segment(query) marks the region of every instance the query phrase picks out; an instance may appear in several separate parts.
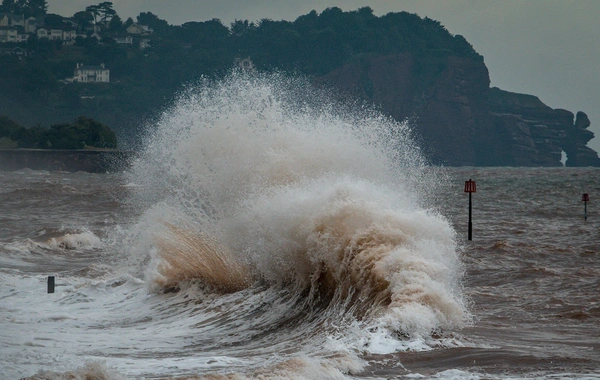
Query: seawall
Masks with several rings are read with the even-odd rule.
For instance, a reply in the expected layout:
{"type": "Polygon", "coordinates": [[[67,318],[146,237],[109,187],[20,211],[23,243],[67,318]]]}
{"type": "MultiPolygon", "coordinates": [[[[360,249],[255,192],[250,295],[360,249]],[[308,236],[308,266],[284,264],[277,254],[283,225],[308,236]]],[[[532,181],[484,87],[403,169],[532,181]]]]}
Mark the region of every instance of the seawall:
{"type": "Polygon", "coordinates": [[[0,171],[13,171],[28,168],[34,170],[61,171],[72,172],[81,171],[95,173],[101,173],[119,171],[126,169],[135,152],[108,150],[58,150],[36,149],[0,149],[0,171]]]}

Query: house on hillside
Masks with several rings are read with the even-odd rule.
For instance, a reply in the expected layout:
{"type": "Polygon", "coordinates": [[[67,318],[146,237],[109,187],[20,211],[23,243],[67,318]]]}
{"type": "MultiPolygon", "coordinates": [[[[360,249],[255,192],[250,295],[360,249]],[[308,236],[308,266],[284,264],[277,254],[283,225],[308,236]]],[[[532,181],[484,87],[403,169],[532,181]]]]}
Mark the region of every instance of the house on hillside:
{"type": "Polygon", "coordinates": [[[234,62],[234,65],[238,68],[242,70],[242,71],[251,72],[255,70],[255,67],[250,57],[246,57],[248,58],[236,58],[234,62]]]}
{"type": "Polygon", "coordinates": [[[25,26],[25,20],[23,15],[16,15],[11,13],[1,12],[0,15],[0,27],[4,26],[23,27],[25,26]]]}
{"type": "Polygon", "coordinates": [[[133,23],[126,29],[127,33],[132,34],[138,35],[142,35],[144,36],[149,35],[153,33],[153,29],[149,28],[148,26],[137,23],[133,23]]]}
{"type": "Polygon", "coordinates": [[[7,56],[5,55],[20,57],[27,56],[28,54],[27,50],[24,49],[20,47],[17,47],[13,48],[0,48],[0,55],[2,55],[7,56]]]}
{"type": "Polygon", "coordinates": [[[10,16],[8,16],[12,14],[6,13],[0,13],[0,27],[3,27],[10,26],[10,16]]]}
{"type": "Polygon", "coordinates": [[[63,37],[63,31],[60,29],[51,29],[49,34],[48,37],[50,40],[55,41],[61,41],[63,37]]]}
{"type": "Polygon", "coordinates": [[[44,26],[44,18],[39,18],[29,17],[29,18],[25,20],[24,29],[26,33],[35,33],[37,29],[43,26],[44,26]]]}
{"type": "Polygon", "coordinates": [[[27,41],[28,37],[24,29],[25,24],[25,20],[23,15],[15,15],[11,13],[2,12],[0,15],[0,43],[15,43],[27,41]]]}
{"type": "MultiPolygon", "coordinates": [[[[34,18],[25,19],[23,15],[16,15],[11,13],[1,12],[0,15],[0,28],[2,28],[2,32],[0,32],[0,42],[24,42],[28,40],[31,26],[30,25],[31,19],[35,20],[35,22],[40,22],[34,18]]],[[[35,26],[32,30],[35,31],[35,26]]],[[[43,18],[41,23],[43,24],[43,18]]]]}
{"type": "Polygon", "coordinates": [[[17,35],[17,40],[16,42],[18,43],[22,42],[26,42],[28,39],[30,35],[27,33],[22,32],[22,29],[19,29],[17,35]]]}
{"type": "Polygon", "coordinates": [[[25,24],[25,20],[24,15],[14,15],[13,13],[11,21],[11,26],[24,28],[25,24]]]}
{"type": "Polygon", "coordinates": [[[63,44],[70,45],[74,44],[77,36],[77,33],[76,28],[70,27],[68,27],[64,29],[63,28],[62,35],[63,44]]]}
{"type": "Polygon", "coordinates": [[[0,26],[0,43],[2,43],[17,42],[18,36],[18,30],[16,28],[9,26],[0,26]]]}
{"type": "Polygon", "coordinates": [[[117,44],[126,45],[133,45],[133,37],[129,36],[125,37],[118,37],[114,39],[117,44]]]}
{"type": "Polygon", "coordinates": [[[59,29],[49,29],[42,27],[36,30],[37,37],[40,39],[48,39],[52,41],[62,41],[63,44],[70,45],[74,44],[77,36],[77,32],[75,28],[71,27],[67,27],[59,29]]]}
{"type": "Polygon", "coordinates": [[[94,65],[84,65],[78,63],[74,73],[73,81],[77,82],[92,83],[106,83],[110,82],[110,70],[105,67],[104,62],[98,66],[94,65]]]}
{"type": "Polygon", "coordinates": [[[39,39],[47,39],[49,38],[50,32],[48,29],[41,27],[36,30],[36,34],[39,39]]]}

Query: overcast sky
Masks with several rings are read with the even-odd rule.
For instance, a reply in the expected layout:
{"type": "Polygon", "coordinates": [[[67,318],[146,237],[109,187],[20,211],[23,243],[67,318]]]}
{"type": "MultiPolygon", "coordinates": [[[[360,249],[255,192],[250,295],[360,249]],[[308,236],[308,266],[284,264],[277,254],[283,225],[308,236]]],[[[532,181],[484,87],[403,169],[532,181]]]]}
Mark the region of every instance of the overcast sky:
{"type": "MultiPolygon", "coordinates": [[[[406,11],[438,20],[453,34],[462,34],[484,58],[490,73],[491,85],[505,90],[536,95],[551,108],[563,108],[575,113],[580,110],[587,113],[592,123],[590,128],[597,136],[587,145],[600,152],[600,18],[600,0],[369,0],[135,0],[113,0],[114,8],[124,21],[128,17],[135,18],[139,13],[149,11],[172,24],[181,24],[188,21],[204,21],[219,17],[226,26],[235,19],[259,20],[263,18],[292,21],[314,9],[319,12],[328,7],[336,6],[346,11],[353,10],[369,5],[378,16],[390,12],[406,11]]],[[[50,13],[70,16],[90,5],[99,3],[103,0],[48,0],[50,13]]]]}

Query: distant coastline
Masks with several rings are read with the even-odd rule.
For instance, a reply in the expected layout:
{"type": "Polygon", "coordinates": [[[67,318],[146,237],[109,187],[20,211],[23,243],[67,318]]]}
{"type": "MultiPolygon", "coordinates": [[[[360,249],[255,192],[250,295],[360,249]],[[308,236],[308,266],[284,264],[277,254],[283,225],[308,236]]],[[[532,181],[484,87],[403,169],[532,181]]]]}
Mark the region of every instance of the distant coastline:
{"type": "Polygon", "coordinates": [[[291,21],[263,19],[259,22],[237,20],[229,26],[216,19],[173,25],[149,12],[140,12],[136,20],[119,18],[110,1],[88,6],[70,17],[46,13],[45,1],[5,0],[0,6],[2,28],[0,37],[0,148],[81,149],[88,146],[117,149],[117,136],[137,146],[145,130],[184,95],[227,78],[245,75],[301,78],[321,90],[326,98],[348,105],[371,105],[399,123],[409,122],[412,136],[430,163],[447,166],[537,166],[560,167],[562,158],[566,157],[565,165],[575,167],[600,166],[598,153],[586,145],[594,138],[586,112],[549,107],[534,95],[516,93],[492,87],[488,68],[482,55],[461,35],[450,33],[440,22],[408,12],[392,12],[378,17],[368,5],[351,12],[333,6],[318,13],[314,10],[291,21]]]}
{"type": "Polygon", "coordinates": [[[131,159],[133,158],[135,152],[106,149],[59,150],[47,149],[0,149],[0,171],[13,171],[25,169],[40,170],[75,172],[80,171],[94,173],[104,173],[108,172],[121,171],[127,168],[131,159]]]}

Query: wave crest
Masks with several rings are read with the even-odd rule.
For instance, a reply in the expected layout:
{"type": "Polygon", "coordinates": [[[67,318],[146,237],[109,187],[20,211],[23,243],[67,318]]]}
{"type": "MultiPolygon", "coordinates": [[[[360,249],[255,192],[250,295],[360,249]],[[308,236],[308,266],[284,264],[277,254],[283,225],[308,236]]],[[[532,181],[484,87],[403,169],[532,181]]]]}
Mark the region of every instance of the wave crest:
{"type": "Polygon", "coordinates": [[[179,227],[167,222],[163,222],[165,227],[162,234],[155,234],[155,243],[162,261],[158,266],[158,270],[161,276],[154,281],[163,288],[177,288],[182,281],[189,280],[199,280],[222,291],[230,292],[240,290],[248,286],[250,282],[247,269],[237,260],[228,249],[213,239],[188,227],[179,227]]]}
{"type": "Polygon", "coordinates": [[[439,171],[426,166],[418,148],[411,141],[409,124],[396,122],[365,107],[350,109],[327,99],[322,92],[311,90],[306,81],[277,75],[247,76],[238,72],[221,81],[190,89],[162,117],[133,167],[130,182],[136,184],[134,201],[148,208],[139,225],[152,225],[150,236],[159,258],[157,284],[164,288],[178,287],[181,282],[196,279],[222,291],[234,291],[258,284],[297,286],[301,293],[322,302],[318,305],[355,316],[357,320],[376,320],[397,331],[428,334],[434,329],[461,326],[467,317],[460,285],[462,272],[454,232],[446,219],[423,207],[444,181],[439,171]]]}

